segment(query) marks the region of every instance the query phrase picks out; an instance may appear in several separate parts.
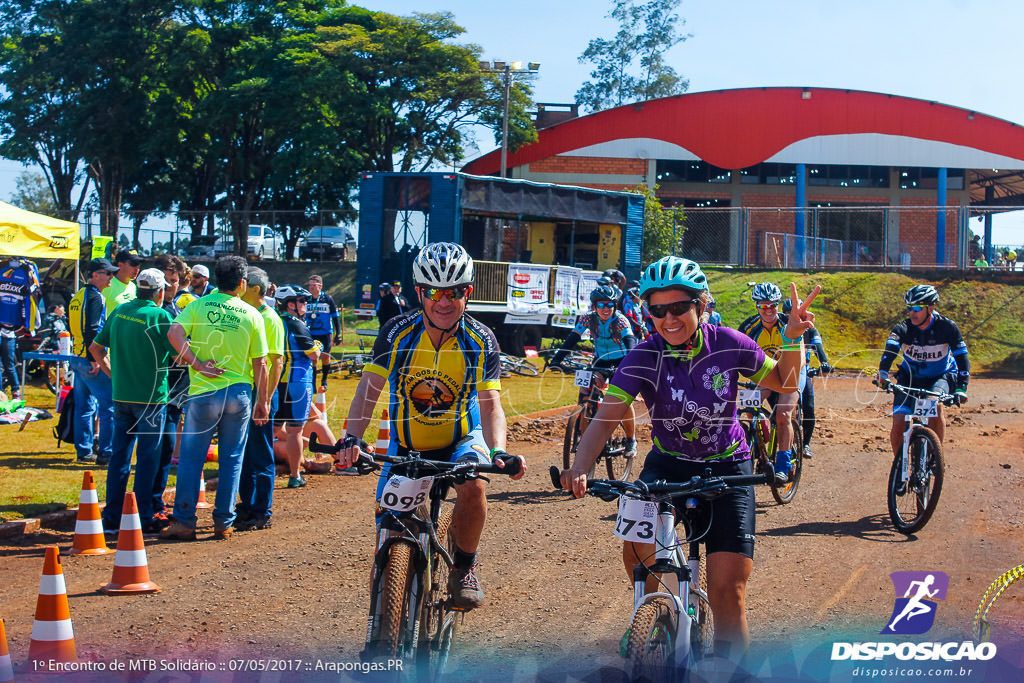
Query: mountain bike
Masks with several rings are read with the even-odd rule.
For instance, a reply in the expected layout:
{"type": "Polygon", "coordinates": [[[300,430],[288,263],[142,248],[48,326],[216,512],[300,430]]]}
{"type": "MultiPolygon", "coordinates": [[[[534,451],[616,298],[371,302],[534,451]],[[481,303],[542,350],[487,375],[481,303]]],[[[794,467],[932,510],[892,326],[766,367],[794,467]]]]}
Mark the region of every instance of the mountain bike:
{"type": "Polygon", "coordinates": [[[534,364],[527,359],[514,356],[501,352],[500,357],[501,377],[507,377],[514,374],[529,376],[536,376],[540,374],[540,369],[534,364]]]}
{"type": "MultiPolygon", "coordinates": [[[[520,463],[516,457],[505,460],[505,467],[468,462],[458,463],[422,459],[415,450],[404,456],[392,456],[362,452],[354,467],[359,474],[367,474],[381,469],[381,463],[390,464],[389,479],[378,505],[384,510],[378,529],[372,575],[366,646],[360,657],[366,660],[382,657],[415,661],[415,672],[400,672],[398,677],[437,681],[444,672],[457,624],[466,611],[453,607],[448,592],[448,576],[453,564],[455,545],[453,505],[445,501],[451,486],[475,479],[487,479],[484,474],[518,475],[520,463]]],[[[309,450],[335,455],[341,450],[341,440],[333,446],[317,444],[315,433],[310,435],[309,450]]]]}
{"type": "MultiPolygon", "coordinates": [[[[609,502],[619,498],[619,507],[614,534],[624,540],[655,545],[654,564],[638,564],[633,573],[634,605],[627,638],[625,652],[632,680],[663,681],[684,680],[690,669],[712,654],[714,641],[714,618],[708,599],[705,563],[698,544],[711,526],[706,504],[736,488],[766,483],[765,474],[723,476],[713,477],[708,469],[706,476],[679,483],[659,481],[650,483],[588,478],[587,492],[609,502]],[[647,580],[653,576],[660,590],[647,593],[647,580]],[[686,535],[681,540],[676,533],[677,512],[686,535]],[[684,543],[688,551],[684,557],[684,543]]],[[[561,489],[558,467],[551,467],[550,474],[555,489],[561,489]]]]}
{"type": "Polygon", "coordinates": [[[564,372],[574,372],[587,369],[593,361],[594,356],[592,352],[575,349],[571,350],[564,356],[559,364],[555,365],[551,363],[552,358],[558,353],[559,349],[554,348],[541,351],[540,356],[545,358],[544,371],[550,370],[564,372]]]}
{"type": "Polygon", "coordinates": [[[897,531],[909,535],[924,527],[934,512],[940,497],[944,475],[944,466],[941,444],[936,433],[923,422],[922,418],[938,417],[938,402],[948,406],[956,402],[956,398],[949,394],[904,386],[884,380],[876,380],[872,382],[889,393],[900,391],[916,401],[910,419],[905,421],[901,452],[895,456],[890,472],[887,490],[888,509],[890,518],[897,531]]]}
{"type": "MultiPolygon", "coordinates": [[[[575,385],[580,388],[577,405],[569,416],[564,433],[563,448],[563,463],[565,470],[570,467],[577,451],[582,435],[595,416],[600,406],[608,380],[614,372],[610,369],[597,367],[592,362],[587,368],[575,371],[575,385]]],[[[605,444],[590,473],[592,475],[598,462],[604,461],[609,479],[627,480],[632,470],[635,452],[627,450],[627,436],[620,421],[605,444]]]]}
{"type": "MultiPolygon", "coordinates": [[[[773,408],[764,406],[761,386],[751,382],[739,382],[737,405],[740,416],[740,421],[746,434],[748,444],[755,461],[755,474],[774,473],[775,456],[778,450],[777,435],[777,427],[773,408]]],[[[801,479],[804,450],[802,424],[802,411],[798,400],[791,418],[793,434],[792,443],[792,465],[789,479],[782,483],[775,481],[774,476],[768,481],[774,499],[781,505],[788,504],[793,500],[801,479]]]]}

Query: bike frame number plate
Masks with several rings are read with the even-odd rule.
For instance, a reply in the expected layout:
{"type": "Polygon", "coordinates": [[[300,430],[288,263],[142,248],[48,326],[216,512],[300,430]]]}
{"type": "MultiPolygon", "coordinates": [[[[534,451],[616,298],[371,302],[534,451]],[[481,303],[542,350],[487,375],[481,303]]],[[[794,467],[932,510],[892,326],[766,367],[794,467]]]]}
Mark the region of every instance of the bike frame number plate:
{"type": "Polygon", "coordinates": [[[938,401],[935,399],[916,399],[914,411],[914,417],[931,418],[938,417],[938,401]]]}
{"type": "Polygon", "coordinates": [[[654,539],[658,515],[658,506],[656,502],[620,497],[619,506],[614,534],[623,540],[641,543],[652,543],[654,539]]]}
{"type": "Polygon", "coordinates": [[[741,389],[738,390],[737,399],[737,404],[739,409],[756,409],[760,407],[762,402],[761,392],[758,390],[741,389]]]}
{"type": "Polygon", "coordinates": [[[575,372],[574,385],[577,387],[586,388],[590,387],[592,379],[592,371],[586,370],[579,370],[575,372]]]}
{"type": "Polygon", "coordinates": [[[400,476],[393,476],[386,482],[380,503],[383,508],[399,512],[404,512],[414,509],[427,501],[430,489],[433,481],[433,477],[426,477],[418,479],[411,479],[400,476]]]}

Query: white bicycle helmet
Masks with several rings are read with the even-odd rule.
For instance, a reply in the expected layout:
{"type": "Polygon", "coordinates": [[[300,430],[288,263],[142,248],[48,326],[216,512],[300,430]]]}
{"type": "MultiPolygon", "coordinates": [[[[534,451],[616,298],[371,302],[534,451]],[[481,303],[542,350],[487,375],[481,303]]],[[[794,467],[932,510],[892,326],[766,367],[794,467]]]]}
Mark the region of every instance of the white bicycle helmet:
{"type": "Polygon", "coordinates": [[[413,276],[417,286],[446,288],[462,285],[473,284],[474,272],[473,260],[461,245],[449,242],[437,242],[423,246],[413,264],[413,276]]]}
{"type": "Polygon", "coordinates": [[[680,287],[696,291],[709,289],[706,277],[697,263],[685,258],[674,256],[666,256],[651,264],[644,270],[640,282],[640,295],[645,298],[655,291],[680,287]]]}
{"type": "Polygon", "coordinates": [[[278,287],[275,293],[275,298],[278,303],[283,304],[290,299],[304,298],[308,299],[312,297],[311,293],[301,286],[294,284],[283,284],[278,287]]]}
{"type": "Polygon", "coordinates": [[[939,300],[939,295],[936,289],[930,285],[920,284],[912,287],[905,293],[904,300],[907,305],[915,305],[934,306],[939,300]]]}
{"type": "Polygon", "coordinates": [[[782,300],[782,291],[778,286],[770,282],[763,282],[756,285],[751,292],[751,300],[755,302],[762,301],[773,302],[777,303],[782,300]]]}

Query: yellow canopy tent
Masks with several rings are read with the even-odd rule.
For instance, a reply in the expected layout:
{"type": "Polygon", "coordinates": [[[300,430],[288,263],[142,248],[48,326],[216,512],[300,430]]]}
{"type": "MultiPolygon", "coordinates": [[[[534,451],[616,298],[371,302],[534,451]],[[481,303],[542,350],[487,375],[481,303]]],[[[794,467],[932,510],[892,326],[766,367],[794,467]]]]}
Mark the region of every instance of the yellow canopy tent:
{"type": "Polygon", "coordinates": [[[0,200],[0,255],[36,258],[72,259],[77,262],[80,254],[79,229],[78,223],[66,221],[21,209],[0,200]]]}

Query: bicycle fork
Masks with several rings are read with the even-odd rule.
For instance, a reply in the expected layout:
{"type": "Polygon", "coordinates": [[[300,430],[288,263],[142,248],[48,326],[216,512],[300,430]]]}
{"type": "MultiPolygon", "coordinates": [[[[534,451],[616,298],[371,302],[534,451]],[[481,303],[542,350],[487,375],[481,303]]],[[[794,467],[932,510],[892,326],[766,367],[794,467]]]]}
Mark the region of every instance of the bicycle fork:
{"type": "MultiPolygon", "coordinates": [[[[902,482],[906,484],[911,480],[911,461],[910,444],[917,424],[911,423],[903,435],[903,440],[901,452],[900,477],[902,482]]],[[[927,470],[926,468],[929,456],[928,449],[929,444],[927,440],[922,440],[921,449],[916,467],[918,471],[914,473],[923,476],[927,470]]]]}
{"type": "Polygon", "coordinates": [[[665,598],[671,605],[672,632],[674,636],[673,649],[673,660],[676,666],[688,667],[691,625],[689,614],[689,591],[681,589],[689,586],[694,570],[693,564],[684,561],[675,530],[675,517],[672,510],[659,511],[655,535],[655,562],[650,568],[640,563],[634,570],[634,615],[640,606],[657,598],[665,598]],[[663,587],[661,591],[645,593],[646,578],[652,575],[656,576],[663,587]]]}

